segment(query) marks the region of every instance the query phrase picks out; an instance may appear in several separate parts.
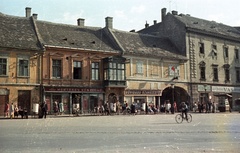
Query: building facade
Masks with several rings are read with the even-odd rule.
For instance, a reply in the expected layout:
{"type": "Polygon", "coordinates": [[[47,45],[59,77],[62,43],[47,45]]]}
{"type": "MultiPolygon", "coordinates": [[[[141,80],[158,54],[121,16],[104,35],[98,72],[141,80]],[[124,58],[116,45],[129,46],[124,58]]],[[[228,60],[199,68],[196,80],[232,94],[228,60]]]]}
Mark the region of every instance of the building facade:
{"type": "Polygon", "coordinates": [[[0,40],[0,111],[0,115],[3,115],[3,112],[5,103],[16,105],[21,109],[25,109],[31,112],[33,107],[33,103],[39,103],[40,99],[40,90],[39,86],[41,81],[40,70],[41,61],[39,56],[43,51],[32,27],[33,17],[16,17],[5,15],[0,13],[0,21],[1,19],[0,27],[0,31],[1,35],[0,40]]]}
{"type": "Polygon", "coordinates": [[[188,83],[188,79],[186,75],[185,76],[187,58],[179,54],[177,48],[167,39],[159,37],[136,33],[137,32],[127,32],[114,29],[109,29],[109,35],[112,35],[117,45],[122,51],[122,55],[126,60],[126,77],[127,85],[124,92],[124,100],[129,104],[135,103],[139,105],[140,107],[146,105],[153,105],[156,107],[160,108],[160,105],[164,105],[167,101],[171,102],[176,101],[178,106],[180,105],[181,101],[189,101],[189,94],[187,93],[188,83]]]}
{"type": "Polygon", "coordinates": [[[189,58],[188,64],[189,86],[189,92],[191,96],[191,101],[205,103],[210,101],[218,103],[224,100],[228,100],[232,108],[235,110],[239,108],[239,91],[240,87],[239,80],[239,57],[240,33],[236,28],[213,21],[209,21],[202,19],[189,16],[191,15],[180,14],[176,11],[172,11],[172,13],[166,13],[165,7],[162,11],[162,22],[139,32],[144,33],[150,33],[154,35],[158,35],[168,37],[173,42],[183,55],[189,58]]]}

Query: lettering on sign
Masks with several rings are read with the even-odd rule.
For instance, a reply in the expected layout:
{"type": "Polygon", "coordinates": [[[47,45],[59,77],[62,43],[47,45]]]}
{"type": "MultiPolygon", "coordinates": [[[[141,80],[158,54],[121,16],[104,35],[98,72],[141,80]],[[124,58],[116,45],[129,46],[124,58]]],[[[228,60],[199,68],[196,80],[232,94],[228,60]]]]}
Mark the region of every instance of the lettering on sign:
{"type": "Polygon", "coordinates": [[[57,92],[55,91],[60,92],[69,92],[73,91],[71,92],[77,92],[75,91],[80,92],[103,92],[103,89],[89,88],[71,88],[57,87],[45,87],[45,89],[44,87],[45,91],[53,91],[57,92]]]}
{"type": "Polygon", "coordinates": [[[127,95],[159,95],[157,96],[161,95],[161,90],[126,90],[125,93],[127,95]]]}

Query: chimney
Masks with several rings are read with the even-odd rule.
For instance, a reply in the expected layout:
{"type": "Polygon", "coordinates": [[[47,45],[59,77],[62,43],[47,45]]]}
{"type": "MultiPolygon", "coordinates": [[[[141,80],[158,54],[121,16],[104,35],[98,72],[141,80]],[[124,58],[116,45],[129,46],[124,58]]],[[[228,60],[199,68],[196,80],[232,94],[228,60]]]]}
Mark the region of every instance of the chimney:
{"type": "Polygon", "coordinates": [[[172,12],[173,15],[178,15],[178,12],[174,10],[172,12]]]}
{"type": "Polygon", "coordinates": [[[76,20],[78,21],[77,22],[78,26],[84,27],[84,23],[85,19],[80,18],[76,20]]]}
{"type": "Polygon", "coordinates": [[[155,20],[153,21],[154,25],[157,24],[157,20],[155,20]]]}
{"type": "Polygon", "coordinates": [[[149,25],[146,20],[145,28],[148,28],[149,26],[149,25]]]}
{"type": "Polygon", "coordinates": [[[113,27],[113,18],[111,17],[106,17],[105,20],[106,25],[104,25],[108,28],[112,29],[113,27]]]}
{"type": "Polygon", "coordinates": [[[33,18],[37,20],[37,16],[39,15],[34,13],[32,16],[33,16],[33,18]]]}
{"type": "Polygon", "coordinates": [[[26,17],[30,17],[31,15],[31,8],[29,7],[27,7],[25,8],[26,12],[26,17]]]}
{"type": "Polygon", "coordinates": [[[164,7],[161,11],[161,18],[162,16],[161,21],[163,21],[163,20],[166,15],[167,9],[165,8],[164,7]]]}

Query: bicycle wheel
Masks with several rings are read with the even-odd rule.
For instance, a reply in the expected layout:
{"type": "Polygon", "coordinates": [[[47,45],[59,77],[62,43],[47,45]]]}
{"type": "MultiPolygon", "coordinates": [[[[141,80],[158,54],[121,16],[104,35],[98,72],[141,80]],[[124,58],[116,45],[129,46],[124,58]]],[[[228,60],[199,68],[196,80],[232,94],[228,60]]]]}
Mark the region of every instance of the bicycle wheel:
{"type": "Polygon", "coordinates": [[[175,117],[176,122],[180,124],[181,123],[183,122],[183,119],[181,114],[177,114],[175,117]]]}
{"type": "Polygon", "coordinates": [[[190,114],[186,115],[188,116],[187,119],[188,117],[187,121],[188,123],[192,122],[192,115],[190,114]]]}

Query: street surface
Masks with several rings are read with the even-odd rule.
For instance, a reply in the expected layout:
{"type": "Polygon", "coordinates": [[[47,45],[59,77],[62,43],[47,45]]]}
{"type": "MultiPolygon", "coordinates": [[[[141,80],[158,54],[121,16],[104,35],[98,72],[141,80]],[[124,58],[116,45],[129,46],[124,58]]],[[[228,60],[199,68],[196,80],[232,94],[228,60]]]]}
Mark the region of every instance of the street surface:
{"type": "Polygon", "coordinates": [[[80,153],[84,152],[117,153],[125,153],[129,152],[136,153],[142,152],[147,153],[159,153],[164,152],[173,153],[177,152],[184,153],[198,153],[202,152],[227,153],[240,153],[240,113],[234,113],[199,114],[192,113],[193,120],[190,124],[185,121],[180,125],[175,122],[175,114],[143,115],[137,115],[93,116],[74,117],[70,116],[58,117],[50,116],[46,119],[0,119],[0,153],[51,153],[80,153]]]}

